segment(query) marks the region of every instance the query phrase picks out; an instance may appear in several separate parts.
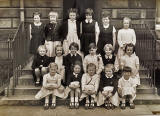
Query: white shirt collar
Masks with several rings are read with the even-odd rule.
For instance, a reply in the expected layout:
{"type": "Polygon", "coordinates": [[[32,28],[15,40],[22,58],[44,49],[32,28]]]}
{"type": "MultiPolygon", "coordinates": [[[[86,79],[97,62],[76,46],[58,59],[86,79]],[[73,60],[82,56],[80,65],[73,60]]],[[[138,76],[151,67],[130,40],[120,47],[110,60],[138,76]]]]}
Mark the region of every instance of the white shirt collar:
{"type": "Polygon", "coordinates": [[[106,78],[112,78],[113,76],[113,75],[109,77],[105,74],[106,78]]]}
{"type": "Polygon", "coordinates": [[[112,59],[113,55],[112,54],[109,56],[105,55],[105,58],[108,59],[112,59]]]}
{"type": "Polygon", "coordinates": [[[70,20],[72,19],[68,19],[68,21],[72,23],[76,23],[76,20],[72,21],[70,20]]]}
{"type": "Polygon", "coordinates": [[[77,56],[77,53],[75,54],[70,53],[71,56],[74,56],[72,55],[77,56]]]}
{"type": "Polygon", "coordinates": [[[85,21],[87,23],[92,23],[93,19],[92,18],[89,22],[86,18],[85,21]]]}
{"type": "Polygon", "coordinates": [[[79,75],[73,72],[73,74],[77,79],[78,76],[79,75]]]}
{"type": "Polygon", "coordinates": [[[105,25],[103,25],[104,28],[108,28],[109,26],[109,24],[105,25]]]}

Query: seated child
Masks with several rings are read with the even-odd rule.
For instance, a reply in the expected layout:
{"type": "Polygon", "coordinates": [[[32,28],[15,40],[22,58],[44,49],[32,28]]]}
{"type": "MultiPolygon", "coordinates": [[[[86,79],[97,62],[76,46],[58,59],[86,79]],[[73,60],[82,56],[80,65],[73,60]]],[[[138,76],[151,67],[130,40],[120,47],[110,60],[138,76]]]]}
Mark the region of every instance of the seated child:
{"type": "Polygon", "coordinates": [[[55,62],[58,66],[58,72],[57,70],[58,74],[60,74],[62,77],[62,82],[64,85],[65,79],[65,66],[64,68],[65,61],[65,57],[63,55],[63,47],[61,45],[57,45],[55,48],[55,54],[56,56],[55,57],[51,57],[50,60],[50,62],[55,62]]]}
{"type": "Polygon", "coordinates": [[[41,84],[43,75],[47,73],[49,62],[49,58],[50,57],[46,56],[46,49],[44,45],[41,45],[39,46],[37,52],[38,50],[38,54],[36,55],[35,56],[32,64],[33,76],[35,81],[35,85],[38,86],[41,84]]]}
{"type": "Polygon", "coordinates": [[[131,78],[131,68],[129,67],[124,67],[123,70],[122,78],[119,79],[118,86],[118,91],[121,96],[122,96],[122,100],[121,109],[125,109],[126,105],[126,99],[129,99],[130,107],[130,109],[134,109],[135,107],[134,103],[133,102],[136,97],[136,84],[134,82],[133,78],[131,78]]]}
{"type": "MultiPolygon", "coordinates": [[[[114,67],[113,64],[107,64],[105,67],[104,74],[103,72],[100,80],[100,82],[99,89],[102,94],[102,97],[98,98],[103,101],[101,102],[104,103],[105,103],[105,108],[109,109],[111,109],[109,108],[114,109],[114,107],[119,105],[119,99],[117,91],[118,89],[118,81],[117,77],[113,74],[114,70],[113,72],[114,67]]],[[[102,105],[101,103],[100,105],[102,105]]]]}
{"type": "Polygon", "coordinates": [[[83,98],[86,98],[85,109],[89,109],[88,108],[92,109],[94,108],[96,99],[97,99],[96,96],[98,90],[99,84],[99,79],[100,81],[99,75],[96,74],[96,65],[92,63],[89,63],[87,66],[87,72],[84,74],[83,74],[81,82],[82,92],[82,94],[80,98],[80,102],[83,98]],[[88,98],[91,97],[91,99],[88,98]]]}
{"type": "Polygon", "coordinates": [[[50,63],[49,66],[49,73],[45,75],[44,74],[43,81],[43,85],[40,91],[36,94],[35,98],[38,99],[44,98],[45,96],[45,101],[44,108],[45,110],[49,109],[49,96],[52,95],[52,102],[50,108],[53,109],[56,107],[56,96],[61,97],[59,98],[64,98],[64,88],[61,84],[61,77],[62,79],[61,75],[57,74],[58,67],[56,63],[50,63]]]}
{"type": "Polygon", "coordinates": [[[71,90],[70,93],[70,109],[73,109],[75,107],[77,110],[79,107],[79,102],[80,88],[82,75],[81,70],[82,67],[80,62],[76,62],[73,67],[73,72],[69,77],[67,84],[67,87],[68,85],[71,90]]]}

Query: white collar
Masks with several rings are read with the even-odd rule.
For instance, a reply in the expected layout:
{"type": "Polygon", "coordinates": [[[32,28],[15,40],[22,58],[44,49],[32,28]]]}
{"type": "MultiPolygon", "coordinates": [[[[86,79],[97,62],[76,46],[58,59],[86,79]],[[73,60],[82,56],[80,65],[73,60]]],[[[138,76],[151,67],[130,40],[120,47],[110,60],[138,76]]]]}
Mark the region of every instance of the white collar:
{"type": "Polygon", "coordinates": [[[103,25],[104,28],[108,28],[109,26],[109,24],[105,25],[103,25]]]}
{"type": "Polygon", "coordinates": [[[113,75],[109,77],[105,74],[106,78],[112,78],[113,76],[113,75]]]}
{"type": "Polygon", "coordinates": [[[105,55],[105,58],[108,59],[112,59],[113,55],[112,54],[109,56],[105,55]]]}
{"type": "Polygon", "coordinates": [[[73,72],[73,74],[77,79],[78,76],[79,75],[73,72]]]}
{"type": "Polygon", "coordinates": [[[127,80],[124,79],[124,77],[121,78],[125,81],[130,81],[131,77],[127,80]]]}
{"type": "Polygon", "coordinates": [[[93,19],[89,20],[89,22],[86,18],[85,21],[87,23],[92,23],[93,19]]]}
{"type": "Polygon", "coordinates": [[[76,23],[76,20],[72,21],[70,20],[72,19],[68,19],[68,21],[72,23],[76,23]]]}
{"type": "Polygon", "coordinates": [[[77,53],[75,54],[70,53],[71,56],[77,56],[77,53]]]}
{"type": "Polygon", "coordinates": [[[41,22],[37,23],[34,22],[35,27],[36,26],[40,26],[42,23],[41,22]]]}

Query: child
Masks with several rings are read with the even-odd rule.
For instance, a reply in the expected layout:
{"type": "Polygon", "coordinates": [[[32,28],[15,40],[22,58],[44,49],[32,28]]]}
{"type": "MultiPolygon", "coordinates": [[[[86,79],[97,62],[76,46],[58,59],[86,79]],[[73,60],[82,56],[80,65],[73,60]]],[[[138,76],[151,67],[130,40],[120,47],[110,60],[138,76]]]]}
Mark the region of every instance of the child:
{"type": "Polygon", "coordinates": [[[100,31],[99,38],[97,46],[98,50],[96,51],[102,55],[104,55],[103,49],[106,44],[111,44],[113,47],[113,51],[115,50],[116,36],[116,30],[114,26],[110,24],[110,22],[109,15],[105,12],[103,12],[102,15],[102,24],[100,26],[100,31]]]}
{"type": "Polygon", "coordinates": [[[80,88],[82,75],[81,71],[81,67],[82,67],[80,62],[77,61],[74,65],[73,68],[73,72],[69,77],[68,81],[67,82],[67,87],[68,85],[71,90],[70,93],[70,108],[73,109],[75,107],[77,110],[79,107],[79,102],[80,88]]]}
{"type": "Polygon", "coordinates": [[[125,55],[123,56],[122,57],[120,61],[121,65],[120,66],[122,69],[123,71],[123,67],[126,66],[131,67],[132,71],[131,76],[133,78],[136,85],[140,85],[140,81],[139,70],[139,59],[137,55],[136,57],[135,50],[135,46],[134,45],[130,43],[131,44],[127,44],[125,48],[125,55]]]}
{"type": "Polygon", "coordinates": [[[96,65],[92,63],[89,63],[87,66],[87,72],[84,74],[83,74],[81,82],[82,92],[82,94],[80,98],[80,102],[83,98],[86,98],[85,108],[87,108],[85,109],[92,108],[90,109],[94,108],[95,104],[94,104],[96,100],[96,95],[98,90],[99,84],[99,79],[100,81],[99,75],[96,74],[96,65]],[[89,100],[89,97],[91,97],[91,100],[89,100]]]}
{"type": "Polygon", "coordinates": [[[63,55],[64,51],[63,53],[63,47],[61,45],[57,45],[55,48],[55,54],[56,56],[55,57],[51,57],[50,60],[50,62],[55,62],[58,66],[58,72],[57,70],[58,74],[60,74],[62,78],[62,82],[64,85],[65,79],[65,65],[64,67],[65,63],[65,57],[63,55]]]}
{"type": "Polygon", "coordinates": [[[87,8],[85,11],[85,16],[86,18],[83,22],[82,20],[80,33],[82,34],[81,39],[81,50],[84,54],[85,57],[88,53],[89,55],[89,49],[88,47],[90,43],[96,43],[96,45],[98,40],[99,30],[98,23],[94,20],[93,19],[93,10],[91,8],[87,8]]]}
{"type": "Polygon", "coordinates": [[[61,45],[61,40],[59,36],[60,32],[59,32],[60,30],[59,29],[60,25],[57,21],[58,17],[58,13],[54,11],[50,11],[52,12],[49,12],[49,18],[50,22],[47,24],[46,24],[45,28],[44,32],[45,30],[45,38],[46,36],[45,40],[45,44],[48,51],[47,52],[47,56],[51,57],[55,56],[55,46],[57,45],[61,45]]]}
{"type": "MultiPolygon", "coordinates": [[[[104,103],[105,103],[105,108],[109,109],[111,109],[109,108],[114,109],[114,107],[119,105],[119,100],[117,92],[118,88],[118,81],[117,77],[113,74],[114,70],[114,68],[113,64],[107,64],[105,67],[104,73],[105,72],[104,74],[103,72],[101,77],[99,87],[100,85],[99,89],[102,94],[102,97],[98,98],[103,101],[101,102],[104,103]]],[[[99,105],[101,105],[100,103],[99,105]]]]}
{"type": "Polygon", "coordinates": [[[136,43],[136,37],[134,29],[129,28],[129,27],[131,20],[130,18],[126,17],[124,17],[123,22],[123,29],[121,29],[118,31],[118,35],[117,39],[119,46],[118,54],[118,58],[121,59],[121,56],[125,55],[124,54],[124,49],[126,45],[127,44],[132,43],[134,46],[136,43]]]}
{"type": "Polygon", "coordinates": [[[50,60],[49,62],[49,58],[50,57],[46,56],[46,51],[47,51],[44,45],[41,45],[39,46],[37,52],[38,50],[38,54],[35,56],[34,57],[33,63],[32,64],[33,76],[35,81],[35,85],[38,86],[41,84],[43,75],[47,73],[48,67],[50,60]]]}
{"type": "Polygon", "coordinates": [[[38,45],[43,45],[45,41],[44,32],[43,33],[44,29],[44,25],[40,20],[41,14],[37,12],[36,12],[34,13],[33,14],[33,23],[31,23],[29,27],[30,29],[30,41],[31,39],[30,44],[30,53],[36,55],[38,47],[40,46],[38,45]]]}
{"type": "Polygon", "coordinates": [[[72,68],[74,65],[76,61],[78,61],[82,63],[82,58],[77,52],[79,49],[79,47],[77,43],[73,42],[72,42],[69,47],[70,52],[66,57],[65,55],[66,64],[65,62],[66,73],[65,78],[66,76],[65,81],[66,83],[68,79],[68,77],[69,75],[73,73],[72,68]]]}
{"type": "Polygon", "coordinates": [[[119,79],[118,86],[118,91],[121,96],[122,96],[122,100],[121,109],[125,109],[126,105],[126,101],[127,97],[129,100],[131,110],[132,109],[136,108],[135,107],[134,103],[133,102],[136,97],[136,84],[134,82],[133,78],[131,78],[131,68],[129,67],[124,67],[123,70],[122,78],[119,79]]]}
{"type": "Polygon", "coordinates": [[[61,77],[62,79],[61,75],[57,74],[58,67],[56,63],[50,63],[49,66],[49,73],[45,75],[44,74],[43,81],[43,85],[40,91],[36,94],[35,98],[37,99],[41,99],[41,98],[45,97],[45,101],[44,108],[46,111],[49,107],[49,96],[52,95],[52,103],[50,107],[52,109],[54,109],[56,106],[56,96],[61,97],[59,98],[63,98],[64,96],[64,88],[61,84],[61,77]]]}
{"type": "Polygon", "coordinates": [[[96,43],[91,43],[89,46],[89,53],[91,53],[86,56],[85,57],[83,61],[83,67],[85,74],[87,71],[86,66],[91,63],[95,64],[96,66],[96,73],[99,75],[102,71],[104,67],[103,66],[103,62],[101,56],[96,54],[97,48],[95,44],[96,43]]]}
{"type": "Polygon", "coordinates": [[[104,66],[106,66],[108,64],[113,64],[114,66],[116,57],[113,52],[113,48],[111,44],[106,44],[104,47],[104,49],[105,55],[102,55],[102,58],[104,66]]]}
{"type": "Polygon", "coordinates": [[[65,51],[65,54],[68,54],[69,52],[69,45],[73,42],[77,43],[80,47],[80,39],[79,41],[80,35],[80,23],[76,20],[77,14],[78,13],[77,9],[73,8],[71,8],[68,10],[69,18],[69,19],[62,24],[61,29],[61,33],[63,34],[61,34],[64,41],[63,44],[64,47],[63,47],[65,51]]]}

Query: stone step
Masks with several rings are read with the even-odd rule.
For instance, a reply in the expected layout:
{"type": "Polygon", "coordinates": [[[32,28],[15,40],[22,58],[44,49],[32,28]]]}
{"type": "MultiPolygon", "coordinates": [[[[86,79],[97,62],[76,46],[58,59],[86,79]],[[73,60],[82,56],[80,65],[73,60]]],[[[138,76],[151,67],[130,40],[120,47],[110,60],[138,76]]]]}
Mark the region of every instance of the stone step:
{"type": "Polygon", "coordinates": [[[22,75],[20,78],[19,76],[18,85],[27,85],[25,86],[30,85],[34,85],[33,75],[32,77],[31,73],[29,76],[29,74],[27,75],[22,75]]]}
{"type": "Polygon", "coordinates": [[[142,84],[136,88],[137,94],[154,94],[155,92],[155,88],[154,87],[150,87],[148,84],[147,86],[142,84]]]}
{"type": "MultiPolygon", "coordinates": [[[[25,106],[30,106],[43,105],[44,103],[44,99],[40,100],[36,100],[34,97],[34,95],[13,95],[15,96],[6,97],[2,97],[0,100],[0,106],[5,105],[12,105],[10,106],[14,105],[25,106]]],[[[134,101],[135,104],[138,105],[143,105],[141,104],[145,105],[143,104],[147,105],[156,104],[160,104],[160,96],[152,94],[137,94],[137,96],[135,100],[134,101]]],[[[69,102],[69,98],[65,99],[63,99],[57,98],[56,104],[59,105],[63,105],[68,106],[69,102]]]]}

